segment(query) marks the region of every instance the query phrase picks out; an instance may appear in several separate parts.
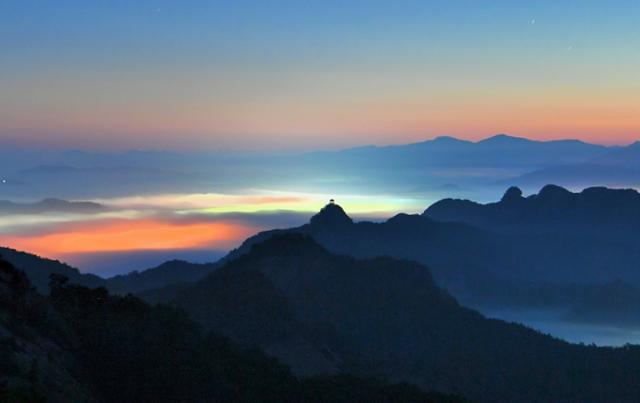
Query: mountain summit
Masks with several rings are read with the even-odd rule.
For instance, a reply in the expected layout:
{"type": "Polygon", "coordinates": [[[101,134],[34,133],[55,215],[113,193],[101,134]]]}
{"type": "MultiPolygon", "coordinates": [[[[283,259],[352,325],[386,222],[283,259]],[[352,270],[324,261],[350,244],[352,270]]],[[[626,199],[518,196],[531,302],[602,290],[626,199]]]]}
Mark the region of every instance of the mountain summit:
{"type": "Polygon", "coordinates": [[[321,211],[312,217],[310,222],[312,226],[331,228],[339,228],[353,224],[353,221],[338,204],[334,203],[333,198],[329,203],[320,210],[321,211]]]}
{"type": "Polygon", "coordinates": [[[517,187],[513,186],[506,191],[501,200],[502,203],[512,203],[517,202],[523,199],[523,193],[521,189],[517,187]]]}
{"type": "Polygon", "coordinates": [[[476,144],[482,144],[505,145],[522,144],[533,143],[534,141],[521,137],[513,136],[506,134],[497,134],[490,137],[481,140],[476,144]]]}

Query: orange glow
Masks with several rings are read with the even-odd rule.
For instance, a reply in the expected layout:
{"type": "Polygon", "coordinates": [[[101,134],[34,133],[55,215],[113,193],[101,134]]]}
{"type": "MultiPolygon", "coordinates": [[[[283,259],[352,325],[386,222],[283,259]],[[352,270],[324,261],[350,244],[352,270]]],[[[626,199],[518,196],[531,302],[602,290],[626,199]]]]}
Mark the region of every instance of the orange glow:
{"type": "Polygon", "coordinates": [[[0,111],[1,129],[8,133],[18,133],[13,141],[19,143],[27,140],[43,145],[51,143],[98,148],[116,148],[205,149],[213,147],[224,149],[313,149],[319,147],[342,147],[369,144],[394,144],[423,140],[445,134],[476,141],[500,132],[542,140],[576,138],[592,142],[625,144],[637,140],[640,135],[640,89],[636,81],[589,82],[575,81],[543,83],[523,79],[515,81],[494,81],[486,85],[470,82],[430,85],[419,81],[408,81],[396,88],[391,85],[373,93],[349,87],[316,99],[286,94],[267,101],[229,104],[213,99],[203,99],[167,105],[140,102],[134,106],[127,103],[97,110],[89,101],[84,105],[60,105],[55,98],[55,108],[30,114],[6,116],[0,111]],[[51,127],[66,135],[51,137],[51,127]]]}
{"type": "Polygon", "coordinates": [[[247,225],[233,222],[185,223],[176,223],[147,220],[120,220],[86,227],[76,227],[67,231],[40,235],[22,236],[0,236],[0,244],[42,255],[56,257],[69,254],[101,252],[117,252],[141,250],[157,250],[203,248],[227,248],[232,247],[242,240],[260,230],[247,225]]]}

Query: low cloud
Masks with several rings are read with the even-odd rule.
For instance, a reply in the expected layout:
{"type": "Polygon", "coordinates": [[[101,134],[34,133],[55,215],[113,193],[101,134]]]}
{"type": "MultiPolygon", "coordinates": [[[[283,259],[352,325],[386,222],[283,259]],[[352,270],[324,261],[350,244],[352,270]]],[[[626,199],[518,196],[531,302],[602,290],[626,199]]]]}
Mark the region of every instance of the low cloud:
{"type": "MultiPolygon", "coordinates": [[[[99,260],[119,256],[162,256],[169,259],[173,256],[210,256],[213,251],[219,254],[239,246],[245,239],[261,231],[276,228],[287,228],[305,224],[326,202],[326,195],[274,193],[268,194],[246,194],[234,195],[212,194],[183,194],[127,197],[86,202],[53,201],[30,204],[50,209],[15,210],[10,214],[0,215],[0,246],[5,246],[73,263],[82,263],[82,267],[94,271],[95,267],[103,269],[108,263],[100,264],[99,260]]],[[[344,196],[346,211],[356,219],[378,219],[394,214],[388,207],[399,200],[356,196],[344,196]]]]}
{"type": "Polygon", "coordinates": [[[34,203],[21,203],[4,200],[0,200],[0,215],[30,214],[59,213],[94,213],[106,210],[105,206],[95,202],[79,201],[70,201],[59,199],[50,198],[34,203]]]}

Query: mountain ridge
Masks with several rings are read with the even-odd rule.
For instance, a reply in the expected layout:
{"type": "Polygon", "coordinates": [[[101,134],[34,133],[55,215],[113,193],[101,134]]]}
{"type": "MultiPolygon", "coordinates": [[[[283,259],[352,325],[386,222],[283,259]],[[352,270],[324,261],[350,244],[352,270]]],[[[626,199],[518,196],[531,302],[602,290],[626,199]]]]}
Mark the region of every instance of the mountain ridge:
{"type": "Polygon", "coordinates": [[[483,204],[459,199],[443,199],[433,204],[423,212],[423,216],[440,221],[454,221],[489,229],[531,230],[533,228],[563,230],[562,223],[567,229],[576,230],[575,226],[586,225],[594,226],[600,225],[633,231],[640,223],[640,193],[633,189],[611,189],[604,187],[590,187],[578,192],[572,192],[560,186],[547,184],[539,192],[526,197],[522,196],[523,192],[517,187],[510,187],[499,202],[483,204]]]}
{"type": "Polygon", "coordinates": [[[301,403],[325,403],[327,395],[336,403],[399,401],[445,403],[461,402],[462,398],[433,392],[424,392],[414,385],[389,383],[378,379],[366,379],[347,374],[338,374],[312,378],[295,377],[287,367],[258,349],[248,350],[240,348],[227,338],[211,332],[205,332],[179,309],[165,305],[151,306],[132,296],[113,296],[104,288],[89,288],[68,283],[68,278],[61,275],[52,275],[50,295],[46,297],[37,293],[24,273],[0,258],[0,400],[10,402],[145,402],[172,403],[176,402],[301,403]]]}
{"type": "Polygon", "coordinates": [[[42,257],[26,252],[19,251],[5,247],[0,247],[0,257],[4,259],[19,269],[24,271],[30,281],[40,293],[46,295],[49,291],[49,275],[56,274],[67,277],[71,283],[92,288],[99,287],[104,287],[117,294],[139,293],[172,285],[178,283],[185,283],[194,282],[217,268],[217,263],[192,263],[180,260],[174,260],[163,263],[155,267],[140,271],[135,270],[126,274],[106,278],[90,273],[82,273],[78,269],[60,261],[42,257]]]}
{"type": "Polygon", "coordinates": [[[334,371],[349,371],[364,376],[373,374],[400,381],[415,383],[425,388],[447,391],[456,390],[474,401],[520,401],[524,402],[602,400],[606,398],[598,384],[605,383],[610,392],[613,381],[624,399],[632,401],[640,391],[622,382],[634,377],[634,356],[625,349],[612,349],[573,345],[536,332],[523,326],[485,318],[476,312],[461,306],[445,291],[437,287],[427,268],[414,262],[383,257],[360,259],[332,254],[306,234],[290,233],[277,235],[252,245],[247,253],[232,260],[179,294],[173,301],[210,329],[220,329],[230,337],[255,343],[302,373],[310,369],[301,365],[327,369],[323,362],[330,356],[337,367],[334,371]],[[618,361],[616,368],[623,372],[613,375],[597,363],[599,359],[618,361]],[[312,350],[299,349],[303,343],[312,350]],[[248,288],[235,288],[244,282],[248,288]],[[575,390],[568,385],[580,384],[575,390]],[[591,371],[578,371],[587,366],[591,371]]]}

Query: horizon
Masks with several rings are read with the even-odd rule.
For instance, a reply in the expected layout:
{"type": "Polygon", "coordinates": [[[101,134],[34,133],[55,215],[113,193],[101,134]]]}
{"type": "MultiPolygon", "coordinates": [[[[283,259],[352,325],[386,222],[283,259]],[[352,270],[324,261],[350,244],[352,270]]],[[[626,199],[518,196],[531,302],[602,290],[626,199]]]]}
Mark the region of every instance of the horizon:
{"type": "Polygon", "coordinates": [[[510,133],[498,132],[494,134],[467,137],[448,134],[438,134],[431,137],[427,137],[412,139],[402,142],[359,143],[330,147],[295,148],[289,149],[284,148],[256,150],[250,149],[228,149],[211,147],[211,149],[201,148],[188,149],[184,148],[155,148],[151,147],[145,148],[99,148],[83,147],[66,148],[62,147],[44,148],[19,144],[5,145],[4,151],[10,150],[24,152],[32,152],[36,151],[58,153],[87,153],[106,154],[147,153],[208,154],[214,155],[218,153],[232,153],[236,155],[259,156],[295,155],[324,152],[342,152],[360,148],[373,147],[380,148],[412,145],[430,142],[441,139],[452,139],[476,144],[488,140],[496,138],[506,138],[519,139],[542,143],[575,141],[593,145],[608,147],[625,147],[640,143],[640,137],[632,138],[619,142],[593,141],[581,139],[577,137],[565,137],[561,136],[548,138],[529,137],[510,133]]]}

